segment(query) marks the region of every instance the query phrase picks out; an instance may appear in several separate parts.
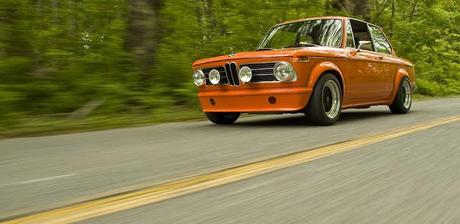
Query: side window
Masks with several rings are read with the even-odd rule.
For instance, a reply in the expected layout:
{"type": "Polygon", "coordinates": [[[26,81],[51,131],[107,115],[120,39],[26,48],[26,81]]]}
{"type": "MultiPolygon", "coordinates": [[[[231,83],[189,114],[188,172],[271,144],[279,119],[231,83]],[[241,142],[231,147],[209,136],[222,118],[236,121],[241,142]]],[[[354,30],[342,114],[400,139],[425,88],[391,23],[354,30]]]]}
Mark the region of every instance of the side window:
{"type": "Polygon", "coordinates": [[[346,47],[352,48],[356,48],[353,32],[352,26],[350,20],[347,20],[347,28],[346,26],[347,32],[347,40],[346,47]]]}
{"type": "Polygon", "coordinates": [[[391,54],[392,51],[389,43],[382,31],[378,28],[374,26],[370,26],[370,31],[372,35],[374,42],[375,51],[380,53],[391,54]]]}
{"type": "MultiPolygon", "coordinates": [[[[369,32],[367,23],[355,20],[351,20],[350,19],[353,32],[355,46],[359,46],[359,42],[362,41],[371,41],[372,43],[372,40],[371,36],[369,32]]],[[[363,50],[374,51],[373,46],[374,45],[370,44],[368,45],[364,45],[362,48],[363,50]]]]}

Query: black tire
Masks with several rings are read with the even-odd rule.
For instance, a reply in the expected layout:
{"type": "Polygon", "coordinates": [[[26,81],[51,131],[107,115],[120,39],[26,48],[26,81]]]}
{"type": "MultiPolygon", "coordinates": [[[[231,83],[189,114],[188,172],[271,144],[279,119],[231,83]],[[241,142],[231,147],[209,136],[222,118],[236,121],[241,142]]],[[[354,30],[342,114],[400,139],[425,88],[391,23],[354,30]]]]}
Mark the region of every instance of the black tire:
{"type": "Polygon", "coordinates": [[[412,91],[410,85],[409,79],[405,76],[401,81],[398,90],[397,94],[393,102],[389,107],[392,113],[395,114],[405,114],[409,112],[411,108],[412,104],[412,91]]]}
{"type": "Polygon", "coordinates": [[[238,118],[239,118],[240,114],[241,113],[224,113],[212,112],[208,112],[210,113],[206,113],[207,118],[212,122],[216,124],[223,125],[227,125],[235,123],[238,118]]]}
{"type": "Polygon", "coordinates": [[[332,125],[339,119],[341,111],[342,101],[342,88],[338,80],[334,75],[330,74],[324,74],[318,81],[311,96],[309,104],[307,108],[306,116],[311,123],[315,125],[320,125],[325,126],[332,125]]]}

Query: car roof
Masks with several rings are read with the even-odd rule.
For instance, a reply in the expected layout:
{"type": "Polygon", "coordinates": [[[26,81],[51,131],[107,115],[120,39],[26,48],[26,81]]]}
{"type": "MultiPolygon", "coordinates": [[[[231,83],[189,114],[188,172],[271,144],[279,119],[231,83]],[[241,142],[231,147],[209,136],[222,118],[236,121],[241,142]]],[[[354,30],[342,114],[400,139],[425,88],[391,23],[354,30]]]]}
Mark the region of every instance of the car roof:
{"type": "Polygon", "coordinates": [[[274,26],[277,26],[292,23],[305,21],[309,20],[322,19],[337,19],[344,20],[346,19],[353,20],[361,22],[375,26],[380,28],[380,27],[374,24],[364,21],[365,20],[350,17],[342,16],[322,16],[320,17],[312,17],[300,19],[285,21],[274,26]]]}

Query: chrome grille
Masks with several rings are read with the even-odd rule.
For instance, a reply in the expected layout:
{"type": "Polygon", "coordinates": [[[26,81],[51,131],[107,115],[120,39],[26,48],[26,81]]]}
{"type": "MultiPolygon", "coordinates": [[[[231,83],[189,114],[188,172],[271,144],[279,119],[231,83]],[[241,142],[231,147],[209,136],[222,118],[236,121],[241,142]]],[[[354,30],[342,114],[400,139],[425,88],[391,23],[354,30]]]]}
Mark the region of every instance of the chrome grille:
{"type": "Polygon", "coordinates": [[[227,75],[228,79],[228,83],[231,85],[237,86],[240,85],[240,82],[238,74],[238,67],[236,63],[232,62],[233,63],[227,63],[225,66],[225,71],[227,75]]]}
{"type": "Polygon", "coordinates": [[[206,85],[212,85],[212,84],[209,79],[209,73],[214,69],[218,70],[220,74],[221,78],[220,83],[218,84],[224,85],[229,83],[226,72],[224,67],[216,67],[212,68],[207,68],[202,70],[205,75],[206,79],[206,85]]]}
{"type": "MultiPolygon", "coordinates": [[[[209,75],[210,71],[214,69],[218,70],[221,76],[221,80],[219,85],[226,85],[239,86],[240,82],[238,74],[238,70],[239,68],[237,64],[233,62],[224,65],[220,67],[207,68],[202,70],[205,75],[206,79],[206,85],[213,85],[209,80],[209,75]]],[[[273,63],[264,63],[244,64],[239,67],[248,66],[252,71],[253,76],[251,81],[251,83],[268,82],[278,82],[274,75],[274,68],[276,63],[272,62],[273,63]]]]}
{"type": "Polygon", "coordinates": [[[260,63],[256,64],[247,64],[241,65],[241,67],[246,66],[250,68],[251,68],[253,76],[251,82],[256,82],[254,83],[261,82],[272,82],[277,81],[277,80],[274,75],[274,69],[275,63],[260,63]]]}

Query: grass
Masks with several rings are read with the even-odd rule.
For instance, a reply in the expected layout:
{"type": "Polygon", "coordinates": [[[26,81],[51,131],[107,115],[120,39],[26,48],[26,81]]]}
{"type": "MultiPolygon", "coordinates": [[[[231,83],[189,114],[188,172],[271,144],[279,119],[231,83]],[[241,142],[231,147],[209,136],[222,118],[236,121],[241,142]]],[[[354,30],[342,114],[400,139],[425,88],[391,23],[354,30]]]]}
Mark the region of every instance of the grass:
{"type": "MultiPolygon", "coordinates": [[[[158,112],[153,115],[126,114],[100,115],[89,116],[87,118],[76,120],[69,119],[65,117],[49,116],[45,116],[23,117],[17,120],[16,124],[4,125],[0,126],[0,138],[29,137],[52,135],[65,134],[83,132],[105,130],[117,128],[135,127],[139,127],[171,122],[177,122],[199,120],[205,119],[203,113],[197,109],[185,109],[178,109],[173,112],[169,111],[158,112]]],[[[418,101],[423,101],[433,99],[440,99],[441,97],[434,97],[418,95],[414,95],[414,99],[418,101]]]]}
{"type": "Polygon", "coordinates": [[[431,96],[416,94],[414,94],[413,97],[414,100],[417,101],[424,101],[438,99],[443,99],[456,98],[460,97],[460,95],[455,95],[439,96],[431,96]]]}
{"type": "Polygon", "coordinates": [[[50,116],[28,117],[21,118],[14,124],[0,127],[0,138],[27,137],[31,137],[51,135],[64,134],[83,132],[103,130],[118,128],[147,126],[162,123],[201,120],[205,118],[199,110],[188,110],[186,111],[177,111],[173,113],[160,113],[153,115],[142,115],[126,114],[101,116],[103,115],[90,116],[86,118],[77,120],[73,120],[65,118],[59,118],[50,116]]]}

